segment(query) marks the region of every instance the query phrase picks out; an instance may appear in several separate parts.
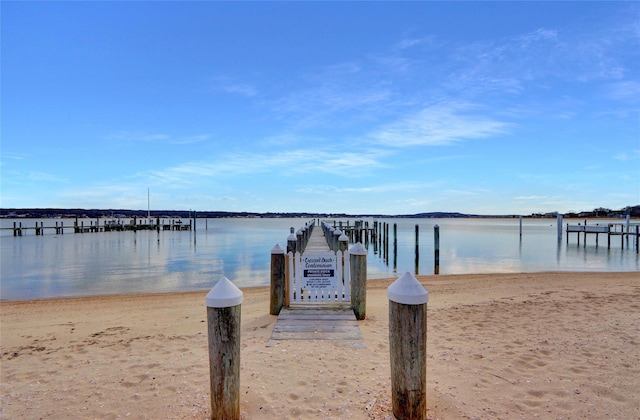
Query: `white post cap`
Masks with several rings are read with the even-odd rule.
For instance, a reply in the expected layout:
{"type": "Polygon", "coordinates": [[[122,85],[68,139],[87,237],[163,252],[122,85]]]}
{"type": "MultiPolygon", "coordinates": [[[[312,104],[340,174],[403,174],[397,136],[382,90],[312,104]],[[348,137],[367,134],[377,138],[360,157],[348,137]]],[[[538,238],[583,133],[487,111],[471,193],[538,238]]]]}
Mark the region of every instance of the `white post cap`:
{"type": "Polygon", "coordinates": [[[284,254],[285,252],[285,250],[278,244],[277,244],[272,248],[271,253],[272,254],[284,254]]]}
{"type": "Polygon", "coordinates": [[[348,241],[349,238],[343,233],[342,233],[338,239],[340,240],[338,241],[348,241]]]}
{"type": "Polygon", "coordinates": [[[358,243],[357,243],[351,247],[350,252],[351,255],[367,255],[367,251],[364,247],[359,241],[358,243]]]}
{"type": "Polygon", "coordinates": [[[426,304],[429,299],[429,293],[415,277],[411,273],[407,272],[388,287],[388,296],[389,300],[402,304],[413,305],[426,304]]]}
{"type": "Polygon", "coordinates": [[[214,286],[206,296],[206,303],[207,307],[216,308],[225,308],[240,305],[243,300],[243,292],[226,277],[222,277],[218,283],[214,286]]]}

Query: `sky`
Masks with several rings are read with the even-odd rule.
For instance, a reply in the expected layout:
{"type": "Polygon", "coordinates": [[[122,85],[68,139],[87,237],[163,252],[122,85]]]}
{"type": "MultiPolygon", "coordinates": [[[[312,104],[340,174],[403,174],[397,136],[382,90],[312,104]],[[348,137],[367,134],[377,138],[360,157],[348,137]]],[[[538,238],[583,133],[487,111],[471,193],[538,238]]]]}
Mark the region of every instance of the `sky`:
{"type": "Polygon", "coordinates": [[[614,209],[640,204],[640,2],[54,2],[1,2],[1,79],[0,208],[88,208],[173,210],[379,214],[409,214],[443,211],[483,214],[521,214],[580,211],[603,207],[614,209]]]}

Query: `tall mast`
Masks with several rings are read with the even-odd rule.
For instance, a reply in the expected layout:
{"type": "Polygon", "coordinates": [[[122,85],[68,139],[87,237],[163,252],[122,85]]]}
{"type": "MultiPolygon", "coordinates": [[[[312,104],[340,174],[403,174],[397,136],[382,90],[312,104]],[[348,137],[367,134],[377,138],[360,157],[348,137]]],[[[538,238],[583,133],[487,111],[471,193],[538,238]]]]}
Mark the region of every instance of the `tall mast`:
{"type": "Polygon", "coordinates": [[[150,197],[149,186],[148,188],[148,213],[147,218],[150,219],[150,197]]]}

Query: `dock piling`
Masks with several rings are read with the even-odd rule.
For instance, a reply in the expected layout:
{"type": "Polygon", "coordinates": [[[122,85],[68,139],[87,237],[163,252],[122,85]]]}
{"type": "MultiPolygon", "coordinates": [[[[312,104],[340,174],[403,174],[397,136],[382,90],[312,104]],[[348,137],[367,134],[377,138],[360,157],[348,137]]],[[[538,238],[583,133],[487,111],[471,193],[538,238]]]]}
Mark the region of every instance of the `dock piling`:
{"type": "Polygon", "coordinates": [[[227,278],[223,277],[211,290],[206,296],[207,312],[209,357],[210,375],[211,419],[240,420],[239,390],[240,386],[240,367],[241,305],[243,298],[243,292],[230,282],[227,278]]]}
{"type": "Polygon", "coordinates": [[[285,250],[278,244],[276,244],[271,251],[271,275],[270,298],[270,315],[279,315],[281,309],[284,303],[286,275],[285,274],[285,250]]]}
{"type": "Polygon", "coordinates": [[[414,276],[407,272],[388,287],[389,311],[389,337],[392,396],[392,408],[394,416],[398,419],[426,420],[427,416],[426,374],[427,316],[427,304],[429,297],[428,291],[422,286],[414,276]]]}

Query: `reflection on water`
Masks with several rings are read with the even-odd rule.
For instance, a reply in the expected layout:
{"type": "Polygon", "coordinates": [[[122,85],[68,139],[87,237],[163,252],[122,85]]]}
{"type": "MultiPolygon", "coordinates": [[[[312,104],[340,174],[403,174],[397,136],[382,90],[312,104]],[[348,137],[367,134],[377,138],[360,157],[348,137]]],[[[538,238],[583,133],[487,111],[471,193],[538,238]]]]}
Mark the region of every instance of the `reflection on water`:
{"type": "MultiPolygon", "coordinates": [[[[36,236],[32,233],[21,237],[12,237],[10,231],[4,231],[1,238],[0,289],[1,299],[8,300],[70,296],[146,293],[209,289],[224,275],[241,287],[269,285],[270,251],[277,242],[285,248],[290,227],[300,228],[307,219],[198,219],[198,232],[154,231],[91,233],[36,236]]],[[[440,274],[560,271],[640,271],[640,259],[631,240],[628,248],[622,249],[619,240],[613,241],[609,250],[604,239],[596,246],[594,237],[578,246],[574,234],[567,245],[566,235],[558,242],[555,220],[524,220],[522,237],[519,233],[519,221],[514,219],[376,219],[390,224],[389,257],[386,261],[380,248],[370,243],[368,249],[368,278],[394,277],[407,271],[415,273],[415,225],[419,224],[419,274],[433,274],[433,226],[440,225],[440,274]],[[397,255],[393,251],[393,224],[397,224],[397,255]]],[[[2,219],[2,227],[11,227],[13,221],[2,219]]],[[[47,220],[44,225],[54,225],[56,221],[47,220]]],[[[72,227],[73,221],[67,220],[64,225],[72,227]]],[[[24,226],[35,225],[30,220],[24,226]]]]}

